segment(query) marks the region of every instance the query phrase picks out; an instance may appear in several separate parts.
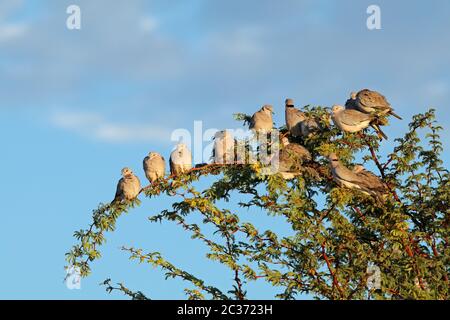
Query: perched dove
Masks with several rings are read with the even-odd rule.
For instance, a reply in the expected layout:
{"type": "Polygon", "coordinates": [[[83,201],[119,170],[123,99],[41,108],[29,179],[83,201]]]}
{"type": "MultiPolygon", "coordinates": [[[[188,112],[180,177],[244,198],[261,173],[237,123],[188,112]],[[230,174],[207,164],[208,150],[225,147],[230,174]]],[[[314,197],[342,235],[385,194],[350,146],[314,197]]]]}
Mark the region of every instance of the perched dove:
{"type": "Polygon", "coordinates": [[[228,130],[224,130],[216,133],[214,140],[214,144],[213,155],[214,163],[219,164],[233,164],[235,161],[235,140],[232,133],[228,130]]]}
{"type": "Polygon", "coordinates": [[[336,154],[332,153],[329,157],[331,170],[333,175],[334,179],[339,186],[354,190],[358,190],[364,194],[376,197],[378,200],[382,200],[384,195],[386,194],[386,186],[377,176],[370,172],[366,170],[361,166],[357,166],[353,171],[344,166],[339,160],[336,154]]]}
{"type": "Polygon", "coordinates": [[[127,201],[135,199],[139,194],[141,190],[141,186],[139,178],[133,174],[132,170],[128,168],[124,168],[121,172],[123,177],[119,180],[117,187],[115,198],[112,203],[113,204],[117,202],[121,202],[125,200],[127,201]]]}
{"type": "Polygon", "coordinates": [[[143,168],[146,176],[150,183],[152,183],[159,179],[164,177],[165,175],[165,159],[158,153],[154,152],[150,152],[148,156],[144,159],[143,164],[143,168]]]}
{"type": "Polygon", "coordinates": [[[177,145],[175,150],[171,153],[170,160],[170,169],[172,175],[177,175],[185,173],[192,169],[192,156],[190,151],[186,145],[181,143],[177,145]]]}
{"type": "Polygon", "coordinates": [[[383,95],[375,91],[367,90],[369,89],[364,89],[357,93],[355,98],[355,104],[358,110],[362,112],[379,115],[382,114],[388,114],[393,116],[401,120],[403,119],[395,113],[393,109],[389,103],[383,95]]]}
{"type": "Polygon", "coordinates": [[[295,143],[290,143],[288,137],[282,137],[282,143],[283,147],[280,151],[279,156],[279,171],[284,179],[288,180],[293,178],[300,173],[303,163],[312,160],[311,154],[308,150],[299,144],[295,143]]]}
{"type": "Polygon", "coordinates": [[[366,170],[362,165],[358,165],[354,166],[353,171],[355,173],[367,183],[369,184],[372,190],[379,192],[380,195],[385,194],[386,194],[388,190],[387,187],[382,181],[379,177],[370,171],[366,170]]]}
{"type": "Polygon", "coordinates": [[[345,107],[338,105],[334,105],[332,109],[332,113],[331,117],[334,123],[339,129],[343,131],[352,133],[361,131],[367,127],[372,126],[379,136],[384,137],[387,141],[387,137],[384,133],[375,122],[377,118],[375,115],[368,114],[352,109],[346,109],[345,107]]]}
{"type": "Polygon", "coordinates": [[[308,118],[307,116],[306,120],[301,123],[301,130],[302,134],[304,137],[308,137],[320,129],[319,123],[314,119],[312,118],[308,118]]]}
{"type": "Polygon", "coordinates": [[[270,105],[264,105],[261,109],[252,116],[250,123],[250,129],[252,130],[264,132],[270,132],[273,128],[273,118],[272,120],[273,107],[270,105]]]}
{"type": "Polygon", "coordinates": [[[285,106],[286,104],[285,111],[286,126],[292,136],[297,137],[304,136],[304,137],[308,136],[313,132],[319,130],[319,124],[313,119],[307,117],[305,113],[295,108],[293,99],[286,99],[285,106]]]}
{"type": "Polygon", "coordinates": [[[302,135],[301,128],[301,123],[306,120],[306,117],[304,113],[294,107],[294,103],[292,99],[286,99],[285,106],[285,114],[286,126],[292,136],[296,137],[300,137],[302,135]]]}

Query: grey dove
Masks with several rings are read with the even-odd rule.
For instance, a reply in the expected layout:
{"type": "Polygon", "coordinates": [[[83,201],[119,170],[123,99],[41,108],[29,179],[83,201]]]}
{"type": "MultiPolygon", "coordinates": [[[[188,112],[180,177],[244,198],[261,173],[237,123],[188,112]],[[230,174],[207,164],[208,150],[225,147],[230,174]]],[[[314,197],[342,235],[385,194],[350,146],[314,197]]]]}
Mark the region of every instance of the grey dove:
{"type": "Polygon", "coordinates": [[[320,129],[319,123],[314,119],[309,117],[307,117],[306,120],[301,123],[301,130],[302,134],[304,137],[308,137],[312,134],[320,129]]]}
{"type": "Polygon", "coordinates": [[[227,130],[223,130],[225,131],[220,131],[216,133],[214,140],[213,159],[215,164],[231,164],[235,162],[235,140],[233,134],[227,130]]]}
{"type": "Polygon", "coordinates": [[[192,156],[191,152],[185,144],[181,143],[176,146],[175,150],[171,153],[170,160],[170,169],[172,175],[177,175],[185,173],[192,169],[192,156]]]}
{"type": "Polygon", "coordinates": [[[372,126],[379,136],[387,140],[387,137],[384,133],[375,122],[377,119],[375,115],[369,114],[364,113],[357,110],[351,109],[346,109],[345,107],[338,105],[333,105],[332,110],[331,117],[335,125],[341,130],[345,132],[355,133],[363,130],[370,126],[372,126]]]}
{"type": "Polygon", "coordinates": [[[333,153],[329,155],[330,165],[333,177],[335,181],[339,186],[354,190],[358,190],[363,193],[370,196],[374,196],[378,200],[382,200],[386,192],[386,186],[377,176],[363,168],[358,167],[356,170],[351,170],[344,166],[340,161],[336,154],[333,153]]]}
{"type": "Polygon", "coordinates": [[[272,116],[273,112],[273,107],[270,105],[265,105],[251,117],[250,124],[249,128],[252,130],[264,132],[270,132],[273,128],[273,120],[272,116]]]}
{"type": "Polygon", "coordinates": [[[143,168],[146,176],[150,183],[154,183],[156,181],[161,178],[164,178],[165,174],[165,168],[166,166],[164,157],[163,157],[158,153],[154,152],[150,152],[148,156],[143,160],[143,168]]]}
{"type": "Polygon", "coordinates": [[[381,196],[387,193],[388,191],[387,187],[378,176],[364,168],[364,166],[360,165],[355,165],[353,169],[354,174],[355,173],[362,179],[370,186],[372,190],[376,191],[381,196]]]}
{"type": "Polygon", "coordinates": [[[401,120],[403,119],[400,116],[396,114],[390,104],[384,96],[376,91],[372,91],[368,89],[363,89],[356,94],[355,101],[355,105],[357,109],[362,112],[379,115],[382,114],[388,114],[393,116],[401,120]]]}
{"type": "Polygon", "coordinates": [[[293,99],[286,99],[285,106],[285,114],[286,126],[292,136],[297,137],[303,136],[305,137],[309,136],[312,132],[317,131],[319,128],[318,122],[311,118],[308,118],[305,113],[296,108],[295,108],[293,99]]]}
{"type": "Polygon", "coordinates": [[[301,124],[302,122],[306,120],[306,117],[304,113],[299,110],[295,108],[293,99],[286,99],[285,106],[285,114],[286,126],[292,136],[296,137],[300,137],[302,135],[301,124]]]}
{"type": "Polygon", "coordinates": [[[132,170],[128,168],[124,168],[121,172],[122,176],[118,183],[115,198],[112,203],[113,204],[119,202],[132,200],[136,198],[139,194],[141,190],[141,184],[139,178],[133,174],[132,170]]]}
{"type": "Polygon", "coordinates": [[[288,180],[293,178],[300,173],[303,163],[312,160],[310,152],[305,148],[299,144],[295,143],[290,143],[288,137],[282,137],[282,143],[283,147],[280,151],[279,156],[279,171],[284,179],[288,180]]]}

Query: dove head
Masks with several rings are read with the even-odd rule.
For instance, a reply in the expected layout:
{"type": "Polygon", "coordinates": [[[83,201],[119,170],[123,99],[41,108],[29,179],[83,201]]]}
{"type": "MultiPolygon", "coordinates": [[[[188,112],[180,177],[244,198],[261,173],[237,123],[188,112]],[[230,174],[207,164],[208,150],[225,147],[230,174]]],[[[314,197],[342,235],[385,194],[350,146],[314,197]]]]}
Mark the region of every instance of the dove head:
{"type": "Polygon", "coordinates": [[[177,145],[176,149],[180,154],[186,151],[187,151],[187,146],[183,143],[181,143],[177,145]]]}
{"type": "Polygon", "coordinates": [[[286,107],[294,107],[294,100],[292,99],[288,99],[290,98],[286,99],[285,103],[286,107]]]}
{"type": "Polygon", "coordinates": [[[334,105],[332,108],[332,112],[335,113],[342,111],[346,108],[340,105],[334,105]]]}
{"type": "Polygon", "coordinates": [[[121,172],[122,176],[124,177],[128,177],[133,175],[133,173],[131,169],[127,167],[125,168],[123,168],[121,172]]]}
{"type": "Polygon", "coordinates": [[[336,167],[339,163],[339,159],[337,155],[338,154],[332,153],[328,156],[331,166],[334,167],[336,167]]]}
{"type": "Polygon", "coordinates": [[[271,105],[264,105],[261,110],[267,113],[273,113],[273,106],[271,105]]]}
{"type": "Polygon", "coordinates": [[[233,138],[233,134],[228,130],[221,130],[223,131],[218,131],[215,135],[215,139],[216,139],[225,138],[223,139],[229,138],[233,138]]]}

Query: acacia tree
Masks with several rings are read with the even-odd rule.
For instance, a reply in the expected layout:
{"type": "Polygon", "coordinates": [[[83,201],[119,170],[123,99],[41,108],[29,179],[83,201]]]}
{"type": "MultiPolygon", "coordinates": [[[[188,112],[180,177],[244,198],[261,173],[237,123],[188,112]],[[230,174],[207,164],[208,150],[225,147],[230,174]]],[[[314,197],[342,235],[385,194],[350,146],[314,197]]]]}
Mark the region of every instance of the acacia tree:
{"type": "MultiPolygon", "coordinates": [[[[156,252],[145,252],[139,248],[122,248],[135,260],[162,268],[168,278],[181,278],[189,283],[189,289],[184,290],[189,299],[251,299],[246,290],[246,284],[251,281],[265,281],[280,289],[276,299],[293,299],[306,293],[320,299],[449,299],[449,252],[450,174],[443,166],[441,156],[443,149],[439,134],[442,128],[436,124],[434,110],[414,116],[404,137],[396,139],[393,151],[384,156],[379,153],[380,142],[375,134],[368,131],[357,134],[344,134],[330,123],[327,109],[321,107],[307,108],[307,114],[321,120],[321,133],[297,140],[311,152],[313,159],[295,179],[286,181],[279,174],[265,175],[261,163],[221,165],[212,164],[194,168],[188,174],[167,177],[143,189],[141,195],[150,198],[168,195],[177,200],[170,208],[150,217],[150,222],[169,221],[177,224],[208,248],[207,258],[229,267],[233,279],[227,292],[204,282],[200,277],[178,268],[156,252]],[[338,187],[333,180],[326,156],[331,152],[338,152],[344,164],[351,167],[356,158],[368,164],[372,163],[388,187],[389,195],[383,204],[360,192],[338,187]],[[270,230],[258,230],[252,223],[244,221],[237,210],[222,207],[223,202],[234,208],[263,209],[264,213],[282,220],[292,229],[293,236],[281,236],[270,230]],[[381,286],[367,286],[371,276],[369,266],[376,266],[381,277],[381,286]],[[215,178],[214,183],[204,190],[197,190],[193,183],[208,176],[215,178]],[[201,224],[192,223],[190,217],[200,215],[203,219],[201,224]],[[215,236],[204,231],[208,225],[215,231],[215,236]]],[[[116,220],[124,213],[141,204],[139,199],[127,203],[101,204],[93,213],[93,221],[87,229],[74,232],[78,242],[66,256],[68,263],[80,269],[82,276],[89,276],[91,263],[100,258],[100,246],[106,242],[106,233],[115,231],[116,220]]],[[[121,284],[114,286],[108,278],[104,284],[109,292],[119,290],[134,299],[148,299],[141,291],[133,292],[121,284]]],[[[240,114],[235,116],[239,120],[248,119],[246,115],[240,114]]]]}

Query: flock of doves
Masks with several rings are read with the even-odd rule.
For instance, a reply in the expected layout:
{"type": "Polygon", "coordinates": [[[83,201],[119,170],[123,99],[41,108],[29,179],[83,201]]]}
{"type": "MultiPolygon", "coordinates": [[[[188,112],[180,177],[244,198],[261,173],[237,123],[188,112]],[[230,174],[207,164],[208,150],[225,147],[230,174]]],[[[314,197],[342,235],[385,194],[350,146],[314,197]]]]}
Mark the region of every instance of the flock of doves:
{"type": "MultiPolygon", "coordinates": [[[[336,126],[343,132],[357,133],[371,126],[381,139],[388,139],[379,126],[387,123],[382,118],[391,115],[399,119],[403,119],[396,114],[391,106],[383,95],[375,91],[365,89],[352,94],[344,106],[334,105],[331,111],[331,118],[336,126]]],[[[367,170],[362,165],[357,165],[350,169],[343,165],[336,154],[332,153],[328,157],[333,178],[339,186],[359,191],[382,201],[388,193],[388,188],[378,176],[367,170]]],[[[321,126],[318,120],[295,108],[293,99],[286,99],[285,117],[288,134],[292,137],[307,137],[319,131],[321,126]]],[[[298,143],[290,142],[287,136],[281,138],[282,148],[279,153],[279,171],[285,179],[291,179],[298,174],[298,168],[294,170],[294,161],[297,165],[299,159],[303,164],[312,160],[310,152],[298,143]]],[[[226,130],[216,134],[213,153],[214,163],[236,163],[235,141],[231,133],[226,130]]],[[[122,177],[118,183],[114,203],[135,199],[142,191],[140,180],[129,168],[123,168],[122,177]]],[[[191,151],[185,144],[179,143],[171,154],[169,163],[171,175],[175,176],[189,172],[193,168],[191,151]]],[[[146,176],[151,184],[165,177],[166,166],[165,159],[159,153],[150,152],[143,162],[143,168],[146,176]]],[[[273,131],[273,106],[265,105],[251,117],[249,128],[255,132],[267,133],[273,131]]]]}

